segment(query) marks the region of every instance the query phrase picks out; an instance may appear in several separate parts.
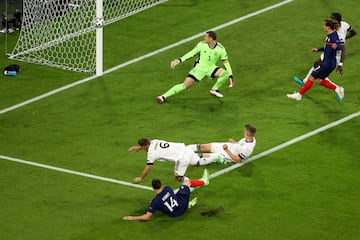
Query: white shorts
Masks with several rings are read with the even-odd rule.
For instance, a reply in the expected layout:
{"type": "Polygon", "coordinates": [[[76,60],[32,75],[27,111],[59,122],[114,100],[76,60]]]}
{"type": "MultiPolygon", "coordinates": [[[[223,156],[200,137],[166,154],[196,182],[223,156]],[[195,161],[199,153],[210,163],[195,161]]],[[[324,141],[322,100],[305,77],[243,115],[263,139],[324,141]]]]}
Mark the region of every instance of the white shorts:
{"type": "Polygon", "coordinates": [[[211,143],[211,150],[209,150],[213,153],[217,153],[223,151],[223,145],[228,143],[226,142],[213,142],[215,143],[211,143]]]}
{"type": "Polygon", "coordinates": [[[183,158],[175,162],[174,175],[177,176],[184,176],[188,166],[191,165],[196,165],[200,159],[200,157],[193,151],[188,146],[185,148],[185,152],[183,158]]]}

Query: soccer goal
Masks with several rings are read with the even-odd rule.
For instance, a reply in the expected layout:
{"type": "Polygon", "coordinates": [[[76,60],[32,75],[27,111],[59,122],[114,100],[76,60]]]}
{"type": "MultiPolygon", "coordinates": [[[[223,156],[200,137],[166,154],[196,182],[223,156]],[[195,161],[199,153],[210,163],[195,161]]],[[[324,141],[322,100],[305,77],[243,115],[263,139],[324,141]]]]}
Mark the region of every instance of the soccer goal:
{"type": "Polygon", "coordinates": [[[99,75],[103,74],[103,58],[102,54],[103,38],[103,27],[107,25],[154,6],[155,6],[168,0],[23,0],[23,16],[20,34],[18,41],[15,47],[8,57],[12,59],[55,67],[74,71],[83,72],[99,75]]]}

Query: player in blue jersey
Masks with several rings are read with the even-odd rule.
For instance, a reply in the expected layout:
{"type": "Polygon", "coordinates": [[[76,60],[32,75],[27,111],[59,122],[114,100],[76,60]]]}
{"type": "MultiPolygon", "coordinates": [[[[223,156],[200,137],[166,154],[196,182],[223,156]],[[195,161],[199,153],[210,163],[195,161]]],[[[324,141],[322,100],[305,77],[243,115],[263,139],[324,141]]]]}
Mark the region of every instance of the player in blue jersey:
{"type": "MultiPolygon", "coordinates": [[[[341,43],[341,50],[336,52],[338,53],[336,57],[337,61],[337,67],[336,71],[341,75],[343,74],[343,65],[345,58],[346,54],[345,53],[345,44],[347,40],[353,37],[358,33],[356,31],[348,22],[342,21],[342,17],[340,13],[332,13],[329,18],[337,22],[340,26],[337,30],[338,35],[341,43]]],[[[309,71],[306,77],[302,80],[297,77],[294,77],[294,81],[300,85],[303,86],[311,74],[314,69],[314,67],[319,65],[319,64],[323,58],[323,53],[318,60],[314,63],[314,65],[309,71]]],[[[326,80],[330,80],[327,76],[326,80]]]]}
{"type": "Polygon", "coordinates": [[[318,48],[313,48],[311,52],[315,52],[324,51],[324,57],[320,64],[314,69],[309,78],[299,91],[292,94],[287,94],[287,98],[293,99],[299,101],[302,99],[302,95],[307,91],[313,86],[314,81],[325,87],[335,91],[337,100],[340,101],[344,98],[344,87],[338,86],[332,82],[326,79],[329,75],[336,67],[336,58],[337,50],[340,50],[341,48],[339,37],[336,31],[339,26],[337,22],[331,19],[325,19],[324,21],[323,28],[328,34],[325,40],[324,47],[318,48]]]}
{"type": "Polygon", "coordinates": [[[141,220],[145,221],[150,220],[155,211],[159,210],[172,217],[177,217],[183,215],[187,209],[195,205],[197,200],[196,198],[190,201],[190,188],[192,185],[192,181],[203,181],[204,185],[208,185],[208,174],[205,170],[202,179],[198,180],[188,180],[183,182],[183,184],[175,194],[171,187],[166,186],[162,189],[162,184],[160,180],[156,179],[152,180],[152,186],[156,196],[151,202],[149,207],[146,213],[140,216],[124,216],[122,220],[141,220]]]}

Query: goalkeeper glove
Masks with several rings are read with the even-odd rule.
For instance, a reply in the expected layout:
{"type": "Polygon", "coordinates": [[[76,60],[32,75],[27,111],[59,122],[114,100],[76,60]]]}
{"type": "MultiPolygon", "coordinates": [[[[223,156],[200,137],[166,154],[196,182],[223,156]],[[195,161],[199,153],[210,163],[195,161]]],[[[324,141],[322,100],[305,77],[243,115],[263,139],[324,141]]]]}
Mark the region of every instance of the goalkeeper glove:
{"type": "Polygon", "coordinates": [[[175,59],[171,61],[170,66],[172,69],[175,69],[175,66],[179,64],[181,61],[180,59],[175,59]]]}

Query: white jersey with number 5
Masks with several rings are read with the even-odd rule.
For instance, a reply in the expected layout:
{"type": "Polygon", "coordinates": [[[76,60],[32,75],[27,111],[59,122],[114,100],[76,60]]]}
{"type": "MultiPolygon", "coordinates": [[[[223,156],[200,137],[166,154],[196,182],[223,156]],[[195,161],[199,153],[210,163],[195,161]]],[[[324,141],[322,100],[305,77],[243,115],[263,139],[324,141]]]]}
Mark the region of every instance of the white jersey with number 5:
{"type": "Polygon", "coordinates": [[[183,143],[167,142],[169,141],[160,140],[154,139],[156,140],[151,140],[151,142],[148,150],[147,159],[147,164],[151,163],[150,164],[155,162],[155,160],[175,162],[183,158],[183,157],[185,153],[185,144],[183,143]]]}

